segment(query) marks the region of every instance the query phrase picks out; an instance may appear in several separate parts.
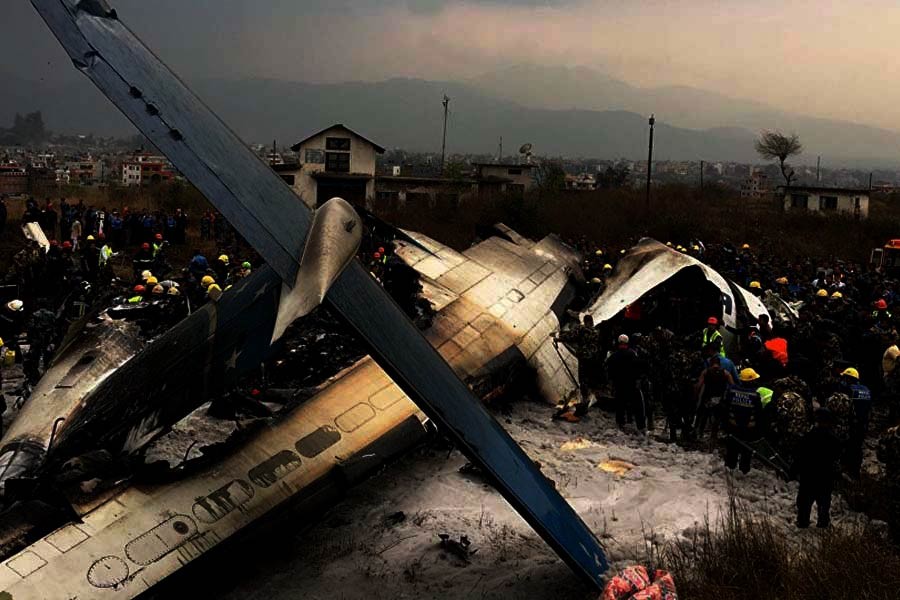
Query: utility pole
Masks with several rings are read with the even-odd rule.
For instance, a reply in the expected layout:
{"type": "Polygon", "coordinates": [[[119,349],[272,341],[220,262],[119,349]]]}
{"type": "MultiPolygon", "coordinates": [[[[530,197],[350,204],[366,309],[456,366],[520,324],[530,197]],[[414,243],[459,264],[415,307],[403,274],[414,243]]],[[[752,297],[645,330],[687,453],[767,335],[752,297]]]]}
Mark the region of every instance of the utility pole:
{"type": "Polygon", "coordinates": [[[700,189],[701,193],[703,191],[704,183],[703,179],[704,173],[704,162],[702,159],[700,162],[700,173],[699,177],[700,183],[700,189]]]}
{"type": "Polygon", "coordinates": [[[869,179],[869,183],[868,188],[870,192],[872,190],[872,186],[873,174],[874,173],[870,172],[869,179]]]}
{"type": "Polygon", "coordinates": [[[442,102],[444,110],[443,123],[442,151],[441,160],[441,175],[444,175],[445,165],[446,136],[447,130],[448,109],[450,98],[445,94],[442,102]]]}
{"type": "Polygon", "coordinates": [[[276,162],[276,141],[277,140],[273,139],[273,147],[271,163],[273,167],[275,166],[276,162]]]}
{"type": "Polygon", "coordinates": [[[647,171],[646,196],[646,207],[648,214],[650,209],[650,196],[651,188],[652,166],[653,142],[655,119],[654,113],[649,118],[649,145],[647,171]]]}
{"type": "Polygon", "coordinates": [[[816,182],[819,183],[820,181],[820,168],[821,156],[817,157],[816,178],[816,182]]]}
{"type": "Polygon", "coordinates": [[[498,164],[503,162],[503,141],[502,134],[499,138],[498,164]]]}

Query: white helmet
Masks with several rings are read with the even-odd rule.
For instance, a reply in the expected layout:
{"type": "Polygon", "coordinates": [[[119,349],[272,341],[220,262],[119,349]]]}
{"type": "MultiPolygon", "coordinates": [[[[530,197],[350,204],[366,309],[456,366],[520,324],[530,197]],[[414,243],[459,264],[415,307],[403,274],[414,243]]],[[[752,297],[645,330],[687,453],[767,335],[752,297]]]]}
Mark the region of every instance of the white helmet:
{"type": "Polygon", "coordinates": [[[23,301],[18,299],[14,299],[6,304],[8,309],[14,312],[18,312],[23,310],[24,305],[23,301]]]}
{"type": "Polygon", "coordinates": [[[628,344],[629,342],[629,336],[625,334],[622,334],[618,336],[618,343],[621,344],[628,344]]]}

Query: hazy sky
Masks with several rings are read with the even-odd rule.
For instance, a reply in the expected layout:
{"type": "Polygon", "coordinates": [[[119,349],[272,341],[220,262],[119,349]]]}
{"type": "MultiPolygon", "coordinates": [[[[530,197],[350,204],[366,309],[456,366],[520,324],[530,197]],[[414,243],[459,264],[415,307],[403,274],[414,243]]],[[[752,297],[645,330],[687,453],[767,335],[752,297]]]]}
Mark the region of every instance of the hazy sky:
{"type": "MultiPolygon", "coordinates": [[[[681,84],[757,100],[791,111],[868,123],[900,130],[900,3],[895,0],[510,0],[110,0],[123,20],[178,72],[186,76],[265,77],[314,81],[371,80],[397,76],[444,79],[468,78],[504,66],[523,63],[592,67],[636,85],[681,84]]],[[[5,0],[0,30],[0,70],[35,79],[75,78],[76,73],[27,0],[5,0]]]]}

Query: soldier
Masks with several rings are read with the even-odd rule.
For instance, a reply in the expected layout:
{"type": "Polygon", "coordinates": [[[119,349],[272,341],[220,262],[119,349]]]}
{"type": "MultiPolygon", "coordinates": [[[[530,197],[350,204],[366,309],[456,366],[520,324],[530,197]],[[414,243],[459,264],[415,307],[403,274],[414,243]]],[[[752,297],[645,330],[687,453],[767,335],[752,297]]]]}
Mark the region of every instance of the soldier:
{"type": "Polygon", "coordinates": [[[892,536],[895,542],[900,542],[900,426],[895,426],[888,429],[880,438],[877,453],[878,459],[885,464],[885,484],[889,503],[888,520],[892,536]]]}
{"type": "Polygon", "coordinates": [[[614,388],[616,408],[616,421],[620,428],[624,427],[626,420],[626,411],[630,410],[635,420],[639,435],[646,437],[646,413],[644,397],[639,386],[644,370],[644,366],[635,351],[629,347],[629,337],[623,334],[618,337],[617,348],[606,361],[607,371],[614,388]]]}
{"type": "Polygon", "coordinates": [[[840,456],[840,444],[832,430],[832,415],[827,409],[821,408],[816,411],[816,426],[802,438],[797,450],[792,468],[792,475],[796,477],[800,484],[796,501],[797,511],[797,519],[796,523],[799,528],[807,528],[810,523],[810,511],[814,502],[817,506],[817,528],[829,527],[831,497],[837,473],[837,467],[840,456]]]}

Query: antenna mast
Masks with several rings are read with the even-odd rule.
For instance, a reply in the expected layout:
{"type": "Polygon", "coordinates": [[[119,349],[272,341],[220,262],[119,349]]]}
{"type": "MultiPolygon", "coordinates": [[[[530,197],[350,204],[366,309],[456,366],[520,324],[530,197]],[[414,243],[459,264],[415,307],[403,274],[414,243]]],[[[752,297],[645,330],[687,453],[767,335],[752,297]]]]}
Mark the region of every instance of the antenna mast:
{"type": "Polygon", "coordinates": [[[444,109],[443,124],[442,150],[441,157],[441,175],[444,175],[445,165],[446,136],[447,130],[448,106],[449,106],[450,98],[444,93],[442,104],[444,109]]]}

